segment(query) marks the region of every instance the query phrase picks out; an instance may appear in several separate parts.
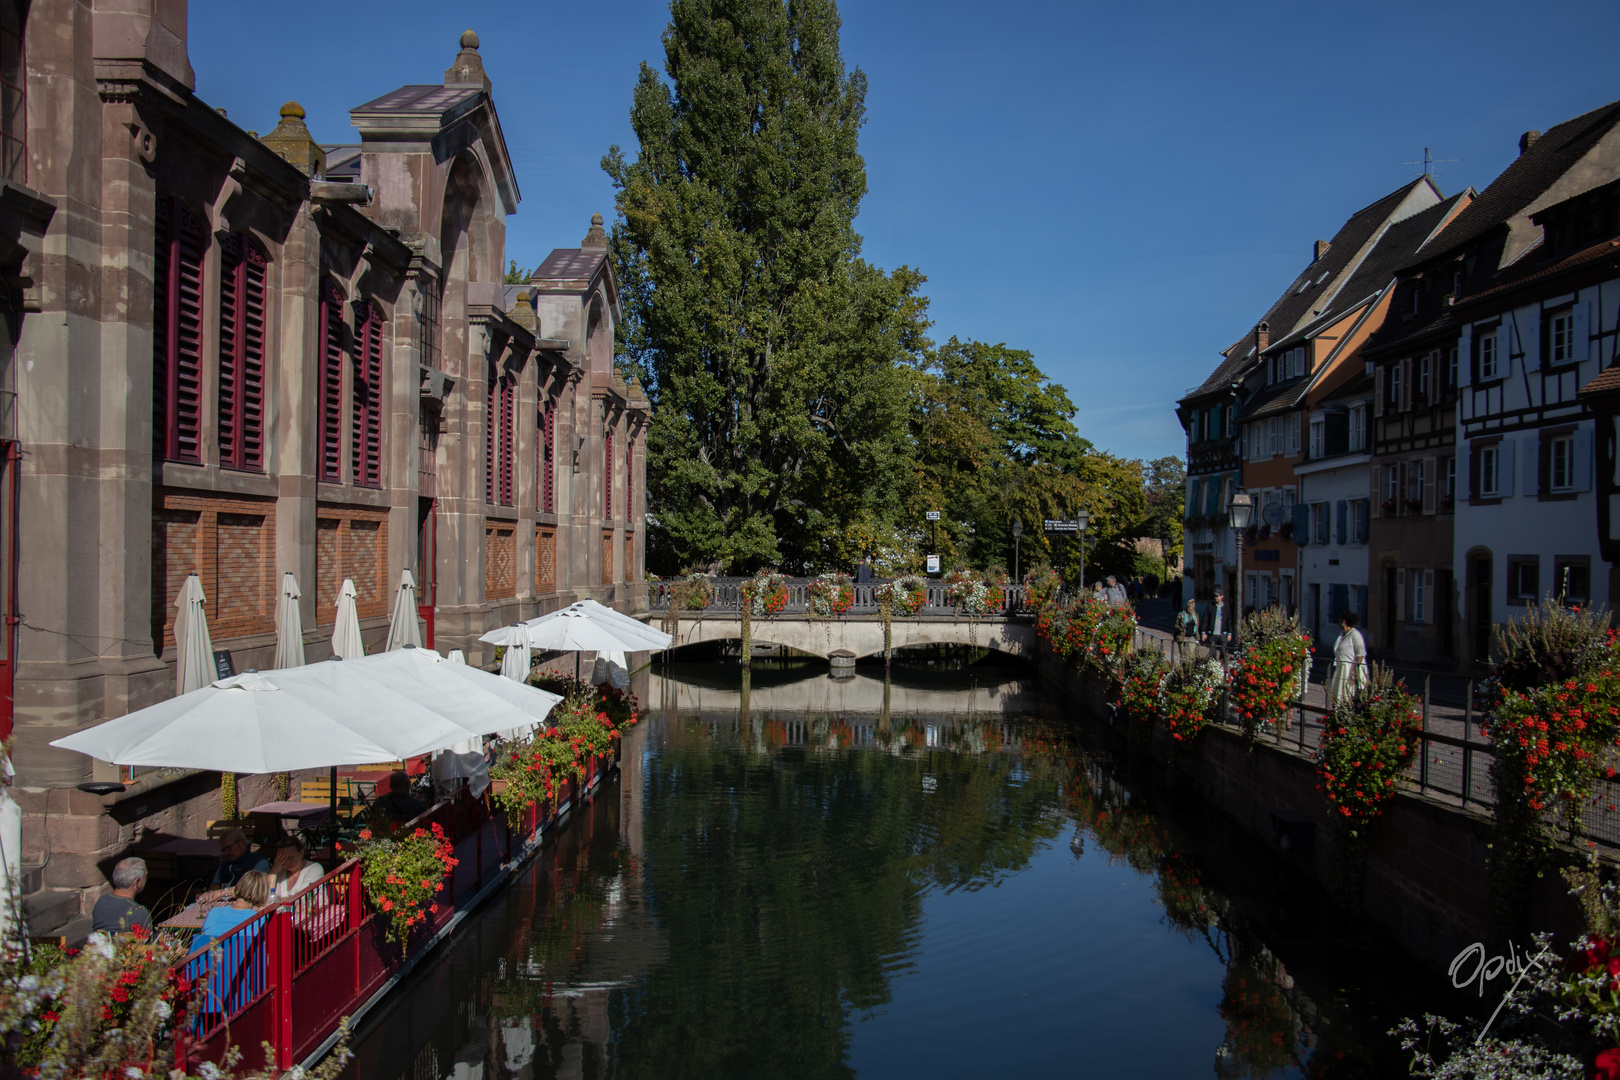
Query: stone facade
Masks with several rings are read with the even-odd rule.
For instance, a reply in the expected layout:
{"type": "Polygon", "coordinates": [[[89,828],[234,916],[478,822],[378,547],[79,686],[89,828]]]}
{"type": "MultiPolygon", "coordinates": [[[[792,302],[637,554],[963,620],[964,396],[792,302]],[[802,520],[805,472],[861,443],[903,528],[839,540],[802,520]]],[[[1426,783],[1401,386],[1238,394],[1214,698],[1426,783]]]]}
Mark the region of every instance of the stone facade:
{"type": "Polygon", "coordinates": [[[494,659],[479,634],[588,596],[630,611],[647,606],[641,566],[647,399],[612,368],[618,300],[599,217],[580,246],[552,251],[527,287],[507,289],[505,224],[520,196],[474,33],[465,33],[444,80],[404,86],[350,112],[360,140],[352,146],[317,146],[293,101],[262,139],[197,98],[187,54],[185,4],[153,0],[0,0],[0,93],[10,94],[0,137],[0,315],[10,332],[0,336],[0,610],[0,725],[13,726],[14,755],[37,930],[93,901],[124,849],[199,830],[219,810],[217,775],[161,772],[141,776],[123,794],[92,798],[74,787],[117,771],[47,743],[174,693],[174,598],[190,572],[202,578],[216,650],[230,650],[237,670],[272,665],[278,583],[287,570],[299,581],[308,660],[326,657],[338,584],[354,579],[367,645],[380,645],[401,569],[414,571],[425,632],[439,649],[463,648],[472,662],[494,659]]]}

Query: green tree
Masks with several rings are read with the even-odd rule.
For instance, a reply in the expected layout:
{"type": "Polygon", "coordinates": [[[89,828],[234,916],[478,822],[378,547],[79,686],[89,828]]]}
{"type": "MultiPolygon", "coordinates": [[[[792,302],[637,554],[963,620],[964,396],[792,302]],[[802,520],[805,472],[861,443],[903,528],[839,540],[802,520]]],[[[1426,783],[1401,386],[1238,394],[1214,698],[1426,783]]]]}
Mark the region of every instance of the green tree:
{"type": "Polygon", "coordinates": [[[527,284],[530,280],[532,273],[532,269],[519,267],[515,260],[510,260],[508,268],[504,275],[503,280],[505,284],[527,284]]]}
{"type": "Polygon", "coordinates": [[[739,572],[770,562],[805,570],[844,558],[840,540],[852,522],[890,519],[908,467],[906,372],[928,345],[921,275],[903,267],[890,275],[862,261],[853,221],[867,186],[857,135],[864,118],[865,77],[846,70],[839,49],[840,16],[831,0],[673,0],[664,40],[667,81],[643,63],[630,117],[640,147],[633,163],[615,145],[602,162],[619,190],[611,248],[627,320],[620,346],[625,365],[643,375],[655,408],[647,449],[655,560],[661,568],[716,560],[739,572]]]}

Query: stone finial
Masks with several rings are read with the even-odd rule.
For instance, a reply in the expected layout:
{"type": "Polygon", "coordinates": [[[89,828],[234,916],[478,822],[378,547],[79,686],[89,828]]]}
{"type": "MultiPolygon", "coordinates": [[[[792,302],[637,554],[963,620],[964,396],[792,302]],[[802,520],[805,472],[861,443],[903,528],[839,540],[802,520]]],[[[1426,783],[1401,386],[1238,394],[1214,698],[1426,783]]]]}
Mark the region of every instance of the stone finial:
{"type": "Polygon", "coordinates": [[[521,326],[538,335],[539,329],[539,319],[528,290],[520,290],[516,295],[514,305],[509,315],[512,320],[521,326]]]}
{"type": "Polygon", "coordinates": [[[492,85],[486,74],[478,51],[480,43],[478,36],[473,30],[469,29],[461,34],[460,43],[461,48],[451,68],[445,72],[445,85],[472,84],[481,85],[486,92],[491,91],[492,85]]]}
{"type": "Polygon", "coordinates": [[[599,249],[604,250],[608,247],[606,234],[603,226],[603,215],[599,213],[593,213],[590,227],[585,238],[581,242],[581,249],[599,249]]]}
{"type": "Polygon", "coordinates": [[[270,133],[262,137],[260,141],[307,176],[324,175],[327,155],[313,139],[305,122],[306,112],[297,101],[289,101],[280,108],[281,120],[270,133]]]}

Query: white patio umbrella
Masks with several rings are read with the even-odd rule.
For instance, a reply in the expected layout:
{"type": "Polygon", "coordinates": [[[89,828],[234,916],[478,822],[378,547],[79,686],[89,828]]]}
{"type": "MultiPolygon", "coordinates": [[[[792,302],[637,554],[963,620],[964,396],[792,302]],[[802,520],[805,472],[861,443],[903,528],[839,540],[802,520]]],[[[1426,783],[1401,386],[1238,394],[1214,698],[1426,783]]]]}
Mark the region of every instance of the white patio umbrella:
{"type": "Polygon", "coordinates": [[[177,649],[176,694],[184,694],[209,684],[216,675],[211,638],[204,609],[205,600],[199,576],[194,573],[187,576],[176,602],[175,632],[177,649]]]}
{"type": "Polygon", "coordinates": [[[365,656],[356,605],[357,591],[351,579],[346,577],[341,584],[336,605],[336,617],[331,642],[333,654],[348,660],[358,659],[365,656]]]}
{"type": "Polygon", "coordinates": [[[385,651],[400,649],[408,645],[420,648],[422,644],[417,619],[415,592],[416,584],[411,571],[407,568],[402,571],[399,587],[393,609],[385,651]]]}
{"type": "Polygon", "coordinates": [[[55,741],[54,745],[118,764],[180,767],[247,773],[279,772],[416,756],[489,733],[543,720],[560,697],[465,665],[456,665],[426,650],[408,649],[350,661],[316,663],[293,669],[244,673],[55,741]]]}
{"type": "MultiPolygon", "coordinates": [[[[604,622],[623,632],[625,642],[624,651],[661,651],[669,648],[673,641],[672,636],[656,628],[593,600],[585,599],[560,610],[582,612],[590,618],[604,622]],[[643,641],[641,645],[629,645],[632,640],[643,641]]],[[[544,619],[554,618],[558,613],[540,617],[544,619]]],[[[540,620],[530,620],[531,624],[540,620]]]]}
{"type": "Polygon", "coordinates": [[[285,572],[276,611],[277,641],[274,665],[278,670],[302,666],[305,662],[301,616],[299,601],[301,593],[292,572],[285,572]]]}

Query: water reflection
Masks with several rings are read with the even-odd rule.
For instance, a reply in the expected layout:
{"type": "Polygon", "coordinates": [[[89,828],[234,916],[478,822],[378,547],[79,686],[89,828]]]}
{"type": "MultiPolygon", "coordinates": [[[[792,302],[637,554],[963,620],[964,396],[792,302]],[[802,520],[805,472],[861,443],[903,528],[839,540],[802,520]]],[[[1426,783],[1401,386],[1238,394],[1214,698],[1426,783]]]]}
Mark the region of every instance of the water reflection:
{"type": "Polygon", "coordinates": [[[622,777],[531,867],[361,1033],[355,1077],[816,1077],[926,1072],[949,1077],[1011,1067],[1096,1075],[1382,1076],[1389,1047],[1355,1017],[1360,1005],[1324,949],[1296,948],[1306,971],[1292,973],[1261,931],[1277,922],[1275,897],[1234,901],[1182,833],[1188,832],[1042,706],[1029,682],[1007,674],[944,690],[946,671],[884,679],[776,678],[711,668],[639,686],[654,715],[625,750],[622,777]]]}

